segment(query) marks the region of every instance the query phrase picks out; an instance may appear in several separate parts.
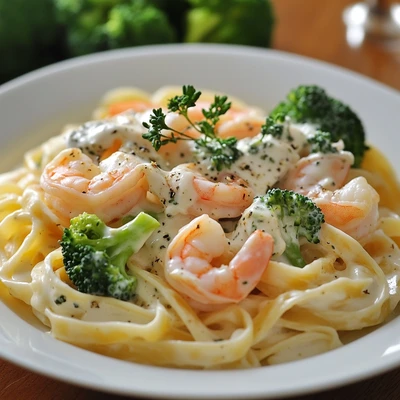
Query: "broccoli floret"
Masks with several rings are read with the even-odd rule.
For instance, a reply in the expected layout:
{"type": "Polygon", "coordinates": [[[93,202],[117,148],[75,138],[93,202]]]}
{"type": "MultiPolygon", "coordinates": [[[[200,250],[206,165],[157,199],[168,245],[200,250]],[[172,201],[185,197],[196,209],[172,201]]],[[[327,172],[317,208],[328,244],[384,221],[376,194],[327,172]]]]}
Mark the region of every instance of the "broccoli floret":
{"type": "MultiPolygon", "coordinates": [[[[279,114],[273,117],[267,117],[265,123],[261,127],[261,137],[265,137],[266,135],[270,135],[274,138],[285,142],[290,143],[294,146],[296,146],[294,142],[296,140],[292,133],[290,123],[290,119],[283,115],[279,114]]],[[[303,144],[304,139],[302,134],[301,141],[303,144]]]]}
{"type": "Polygon", "coordinates": [[[107,37],[104,31],[104,25],[107,20],[109,11],[116,1],[114,0],[100,0],[96,2],[93,0],[54,0],[57,13],[58,21],[65,27],[65,40],[69,56],[77,56],[108,49],[107,37]]]}
{"type": "Polygon", "coordinates": [[[171,26],[175,29],[178,43],[183,41],[186,28],[186,15],[190,8],[189,0],[149,0],[149,2],[155,6],[163,12],[167,17],[171,26]]]}
{"type": "Polygon", "coordinates": [[[331,153],[337,153],[338,149],[332,145],[332,139],[331,134],[327,132],[317,131],[315,134],[307,139],[311,146],[310,147],[310,153],[322,153],[326,154],[331,153]]]}
{"type": "Polygon", "coordinates": [[[265,124],[261,126],[261,132],[262,136],[264,136],[269,134],[273,136],[273,137],[277,139],[281,139],[284,130],[284,126],[281,122],[280,124],[280,119],[276,118],[268,117],[267,116],[265,124]]]}
{"type": "Polygon", "coordinates": [[[68,23],[72,23],[77,16],[83,12],[96,9],[105,13],[107,13],[109,9],[115,5],[120,3],[122,0],[53,0],[57,11],[57,15],[60,22],[68,23]]]}
{"type": "Polygon", "coordinates": [[[111,49],[131,46],[177,42],[208,42],[241,44],[265,47],[270,46],[274,23],[274,10],[271,0],[231,0],[226,8],[226,1],[218,0],[52,0],[57,10],[58,20],[64,27],[66,44],[69,51],[69,56],[74,56],[111,49]]]}
{"type": "Polygon", "coordinates": [[[95,52],[107,50],[109,48],[108,41],[105,31],[104,26],[108,19],[108,15],[113,6],[119,4],[122,0],[53,0],[55,5],[57,18],[60,24],[64,25],[66,46],[70,56],[77,56],[95,52]]]}
{"type": "Polygon", "coordinates": [[[310,243],[319,243],[319,233],[322,223],[325,222],[323,213],[309,198],[293,191],[279,189],[275,188],[270,190],[263,196],[260,199],[271,211],[277,218],[282,236],[286,244],[286,248],[284,254],[291,263],[297,267],[305,267],[305,262],[300,250],[300,245],[299,241],[302,236],[310,243]]]}
{"type": "Polygon", "coordinates": [[[263,47],[270,47],[272,35],[275,20],[273,7],[270,0],[231,0],[228,5],[226,0],[188,0],[192,7],[187,16],[187,28],[185,41],[190,42],[199,42],[222,43],[249,45],[263,47]]]}
{"type": "Polygon", "coordinates": [[[126,264],[131,255],[139,250],[152,233],[159,225],[157,220],[145,213],[141,213],[133,220],[118,228],[110,228],[94,214],[84,213],[70,220],[70,227],[65,229],[60,243],[66,272],[70,279],[80,292],[96,295],[112,297],[127,301],[133,296],[136,288],[136,278],[127,274],[126,269],[126,264]]]}
{"type": "Polygon", "coordinates": [[[170,23],[164,11],[156,6],[155,0],[54,0],[57,8],[59,21],[64,24],[68,49],[71,56],[76,56],[99,51],[130,46],[172,42],[176,40],[176,36],[174,28],[170,23]]]}
{"type": "Polygon", "coordinates": [[[0,83],[52,62],[58,61],[62,56],[59,44],[59,28],[57,25],[52,0],[37,0],[33,1],[21,0],[0,0],[0,52],[1,56],[0,71],[0,83]]]}
{"type": "Polygon", "coordinates": [[[105,26],[105,33],[108,39],[109,47],[114,48],[161,43],[170,43],[176,41],[176,35],[165,14],[159,9],[148,2],[143,0],[135,0],[127,4],[123,4],[113,7],[109,14],[109,18],[105,26]]]}
{"type": "Polygon", "coordinates": [[[68,50],[71,56],[78,56],[95,52],[103,51],[109,49],[108,40],[104,28],[104,24],[107,19],[101,9],[94,9],[81,12],[68,27],[66,38],[68,50]]]}
{"type": "Polygon", "coordinates": [[[290,117],[294,122],[305,123],[310,123],[316,126],[319,130],[331,133],[332,141],[336,142],[342,139],[344,143],[344,149],[353,153],[355,160],[354,167],[359,167],[361,163],[366,149],[364,128],[361,121],[355,112],[347,105],[338,100],[331,97],[321,87],[314,85],[301,85],[288,94],[286,100],[277,105],[270,114],[272,118],[282,114],[290,117]]]}

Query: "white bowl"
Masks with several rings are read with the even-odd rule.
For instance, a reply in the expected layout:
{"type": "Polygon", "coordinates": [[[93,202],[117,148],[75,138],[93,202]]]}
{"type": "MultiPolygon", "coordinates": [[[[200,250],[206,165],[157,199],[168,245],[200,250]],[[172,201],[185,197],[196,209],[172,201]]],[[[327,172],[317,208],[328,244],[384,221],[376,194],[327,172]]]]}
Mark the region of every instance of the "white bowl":
{"type": "MultiPolygon", "coordinates": [[[[316,61],[279,52],[235,46],[201,45],[171,45],[146,47],[108,52],[66,61],[23,76],[0,87],[0,145],[2,149],[1,171],[8,170],[22,159],[23,152],[50,136],[58,133],[64,124],[88,119],[100,98],[107,90],[120,86],[135,86],[151,92],[166,84],[188,84],[228,93],[267,110],[283,98],[288,91],[299,84],[317,84],[323,86],[330,94],[343,100],[354,108],[365,124],[369,141],[384,151],[395,166],[400,169],[400,160],[398,156],[400,116],[400,97],[398,92],[354,73],[316,61]]],[[[0,356],[24,367],[48,376],[91,388],[122,394],[165,398],[206,399],[269,398],[301,394],[329,388],[369,377],[400,365],[400,316],[359,339],[336,350],[301,361],[249,370],[231,371],[196,371],[159,368],[124,362],[88,352],[56,340],[35,325],[29,324],[4,303],[0,303],[1,324],[0,331],[0,356]]]]}

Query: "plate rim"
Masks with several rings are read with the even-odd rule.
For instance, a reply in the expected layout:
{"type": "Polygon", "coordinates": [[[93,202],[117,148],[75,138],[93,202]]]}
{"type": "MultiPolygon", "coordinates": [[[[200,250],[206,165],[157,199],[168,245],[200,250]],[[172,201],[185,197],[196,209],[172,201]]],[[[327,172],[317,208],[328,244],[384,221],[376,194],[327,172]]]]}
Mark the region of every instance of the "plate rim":
{"type": "Polygon", "coordinates": [[[108,50],[75,57],[59,61],[34,70],[12,79],[0,85],[0,95],[19,86],[46,76],[47,74],[78,67],[85,64],[93,64],[99,61],[111,58],[123,58],[133,53],[142,56],[149,55],[153,53],[166,54],[170,52],[201,52],[206,54],[213,53],[217,54],[222,51],[241,52],[256,56],[269,54],[277,59],[280,58],[284,61],[299,61],[312,64],[328,70],[334,70],[342,75],[346,75],[374,86],[378,86],[383,90],[395,95],[400,94],[400,90],[392,87],[387,84],[348,68],[322,60],[291,52],[272,48],[265,48],[232,44],[223,44],[215,43],[211,44],[199,43],[173,43],[171,44],[159,44],[108,50]]]}
{"type": "MultiPolygon", "coordinates": [[[[237,45],[203,44],[172,44],[168,45],[156,45],[114,50],[79,57],[67,60],[41,68],[7,82],[0,86],[0,98],[7,93],[30,82],[61,71],[97,63],[109,59],[120,59],[129,56],[138,57],[157,54],[188,53],[193,52],[206,54],[237,53],[265,57],[270,57],[283,61],[298,62],[325,70],[329,74],[334,73],[357,81],[381,91],[400,100],[399,91],[373,79],[345,68],[312,58],[274,49],[255,48],[237,45]]],[[[215,398],[222,399],[226,398],[237,399],[245,396],[249,399],[286,397],[326,390],[345,384],[345,385],[381,374],[400,365],[400,354],[374,369],[366,368],[361,372],[345,377],[339,375],[328,382],[321,382],[311,385],[272,392],[265,393],[260,390],[250,393],[243,393],[215,394],[211,392],[200,394],[183,392],[165,393],[160,390],[150,390],[130,392],[123,388],[111,387],[106,381],[102,382],[96,387],[90,382],[82,378],[60,376],[60,374],[44,363],[37,364],[33,362],[14,357],[12,351],[7,353],[0,345],[0,357],[21,367],[54,379],[96,390],[128,396],[138,396],[158,398],[180,398],[204,399],[211,395],[215,398]]],[[[79,352],[84,351],[90,358],[93,356],[119,363],[126,363],[128,362],[112,359],[79,348],[79,352]]],[[[210,371],[201,371],[183,370],[188,374],[206,376],[210,371]]],[[[69,346],[75,351],[77,347],[49,338],[55,340],[58,345],[69,346]]],[[[148,368],[183,372],[178,370],[144,366],[148,368]]],[[[312,358],[322,358],[326,355],[339,350],[338,349],[312,358]]],[[[212,371],[215,375],[224,375],[227,371],[212,371]]],[[[0,302],[9,312],[20,318],[1,301],[0,302]]],[[[296,361],[289,364],[300,363],[304,361],[296,361]]],[[[39,337],[44,333],[37,331],[39,337]]],[[[142,369],[143,365],[135,364],[142,369]]],[[[32,329],[36,329],[27,323],[32,329]]],[[[240,370],[245,371],[255,371],[253,370],[240,370]]]]}

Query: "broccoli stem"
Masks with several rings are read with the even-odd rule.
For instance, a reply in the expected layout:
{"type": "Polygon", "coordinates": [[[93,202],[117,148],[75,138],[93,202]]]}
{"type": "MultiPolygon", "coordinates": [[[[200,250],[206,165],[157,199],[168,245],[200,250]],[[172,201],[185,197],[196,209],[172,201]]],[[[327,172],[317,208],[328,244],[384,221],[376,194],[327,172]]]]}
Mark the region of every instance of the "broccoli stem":
{"type": "Polygon", "coordinates": [[[129,250],[133,253],[137,252],[144,244],[153,231],[159,226],[159,222],[148,214],[142,212],[135,217],[135,218],[119,228],[112,228],[106,227],[103,237],[90,240],[91,245],[95,247],[98,250],[103,250],[107,249],[108,254],[111,256],[118,253],[122,253],[129,250]]]}
{"type": "Polygon", "coordinates": [[[294,243],[291,243],[287,244],[286,249],[284,253],[292,265],[301,268],[303,268],[306,264],[302,255],[300,251],[300,249],[298,245],[294,243]]]}
{"type": "Polygon", "coordinates": [[[119,228],[108,228],[108,234],[105,238],[99,239],[101,245],[107,244],[109,255],[116,264],[120,265],[119,260],[125,265],[129,257],[141,249],[151,234],[159,226],[159,222],[156,219],[145,213],[141,212],[131,221],[119,228]]]}

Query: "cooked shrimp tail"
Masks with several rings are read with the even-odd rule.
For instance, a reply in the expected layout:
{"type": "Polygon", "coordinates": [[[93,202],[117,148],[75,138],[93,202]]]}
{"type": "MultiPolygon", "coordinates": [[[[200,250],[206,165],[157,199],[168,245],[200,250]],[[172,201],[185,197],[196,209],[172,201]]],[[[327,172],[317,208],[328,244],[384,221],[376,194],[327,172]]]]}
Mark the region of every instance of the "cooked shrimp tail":
{"type": "Polygon", "coordinates": [[[254,196],[253,190],[247,184],[247,183],[234,174],[221,174],[214,180],[209,179],[196,170],[195,164],[188,163],[175,168],[170,172],[168,177],[169,185],[175,194],[175,199],[179,204],[179,212],[185,214],[195,216],[206,214],[217,220],[223,218],[234,218],[240,216],[245,209],[252,203],[254,196]]]}
{"type": "Polygon", "coordinates": [[[379,200],[379,195],[368,183],[364,177],[357,177],[341,188],[333,192],[320,190],[321,191],[311,193],[312,199],[324,213],[326,222],[338,228],[358,240],[372,232],[377,228],[379,214],[378,210],[379,200]]]}
{"type": "Polygon", "coordinates": [[[69,224],[70,219],[85,211],[96,214],[107,223],[116,219],[120,219],[135,206],[145,200],[148,185],[144,170],[141,166],[141,160],[134,156],[117,151],[98,165],[94,162],[79,149],[66,149],[53,159],[45,168],[41,177],[41,185],[45,193],[45,200],[47,204],[56,214],[64,224],[69,224]]]}
{"type": "Polygon", "coordinates": [[[244,299],[256,286],[269,263],[273,250],[273,238],[267,233],[257,230],[251,234],[243,246],[233,258],[229,251],[229,245],[221,226],[207,215],[202,215],[192,221],[180,230],[167,249],[167,255],[165,265],[166,278],[170,285],[180,293],[201,304],[218,304],[237,303],[244,299]]]}
{"type": "Polygon", "coordinates": [[[345,182],[349,172],[350,168],[354,161],[354,157],[350,152],[343,151],[338,153],[323,154],[317,153],[301,158],[288,173],[284,179],[279,183],[279,188],[291,190],[306,195],[310,192],[316,189],[322,188],[330,190],[334,190],[342,187],[345,182]]]}

